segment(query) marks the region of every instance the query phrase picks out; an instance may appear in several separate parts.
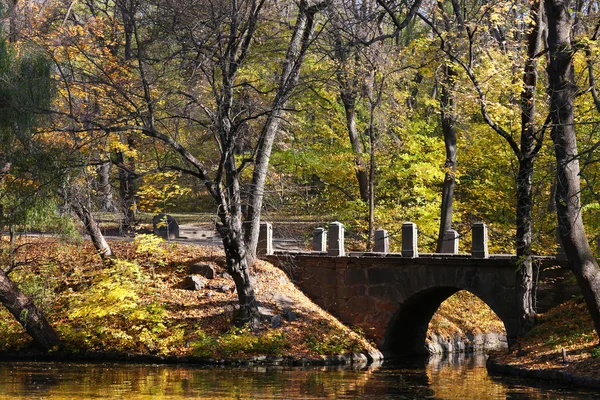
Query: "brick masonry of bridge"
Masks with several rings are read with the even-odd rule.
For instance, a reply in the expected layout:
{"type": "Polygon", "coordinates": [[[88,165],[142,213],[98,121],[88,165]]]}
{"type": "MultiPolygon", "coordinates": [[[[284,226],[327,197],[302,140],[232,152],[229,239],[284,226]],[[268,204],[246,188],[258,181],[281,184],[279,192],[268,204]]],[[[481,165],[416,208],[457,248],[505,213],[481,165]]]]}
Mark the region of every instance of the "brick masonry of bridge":
{"type": "MultiPolygon", "coordinates": [[[[408,258],[392,253],[382,256],[365,254],[334,257],[325,254],[278,252],[267,258],[286,272],[305,294],[317,304],[347,324],[361,328],[368,338],[374,341],[380,349],[393,353],[410,354],[423,352],[428,323],[441,303],[458,290],[467,290],[482,299],[498,316],[504,323],[509,341],[515,338],[518,332],[519,324],[515,298],[515,280],[516,258],[509,256],[492,256],[486,259],[476,259],[469,256],[423,255],[417,258],[408,258]]],[[[555,266],[556,262],[551,258],[538,259],[540,270],[540,283],[536,289],[540,311],[555,304],[559,304],[573,294],[567,275],[569,270],[555,266]]]]}

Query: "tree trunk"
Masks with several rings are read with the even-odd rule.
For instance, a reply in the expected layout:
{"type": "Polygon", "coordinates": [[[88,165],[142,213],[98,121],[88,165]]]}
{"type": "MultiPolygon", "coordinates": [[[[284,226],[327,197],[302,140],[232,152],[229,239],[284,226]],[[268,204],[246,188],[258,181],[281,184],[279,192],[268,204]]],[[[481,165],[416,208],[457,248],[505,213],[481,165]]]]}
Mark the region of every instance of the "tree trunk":
{"type": "Polygon", "coordinates": [[[110,161],[107,161],[97,167],[97,183],[96,181],[97,189],[97,194],[99,198],[100,204],[100,210],[106,212],[116,212],[117,208],[112,194],[112,188],[110,182],[110,168],[111,164],[110,161]]]}
{"type": "Polygon", "coordinates": [[[534,169],[534,158],[538,151],[537,146],[535,121],[536,109],[535,95],[537,84],[537,55],[540,51],[543,17],[543,10],[540,10],[540,0],[532,2],[531,9],[532,21],[529,26],[529,31],[527,39],[527,59],[525,63],[523,78],[523,90],[521,94],[521,129],[520,152],[517,156],[519,160],[519,168],[516,180],[517,190],[516,225],[516,242],[517,260],[516,283],[516,298],[520,313],[520,333],[525,334],[535,324],[535,314],[533,288],[532,229],[532,185],[534,169]]]}
{"type": "MultiPolygon", "coordinates": [[[[122,201],[123,213],[123,220],[122,225],[123,229],[128,229],[135,225],[136,216],[135,203],[136,188],[135,185],[135,176],[133,173],[135,166],[133,160],[126,160],[122,151],[116,151],[116,164],[128,167],[126,168],[118,168],[119,188],[120,196],[122,201]]],[[[131,148],[134,145],[133,140],[128,138],[127,143],[131,148]]]]}
{"type": "Polygon", "coordinates": [[[519,163],[519,169],[517,177],[517,196],[516,219],[517,228],[516,245],[517,257],[516,286],[516,297],[520,315],[520,334],[523,334],[533,327],[536,315],[533,303],[533,275],[532,240],[532,193],[533,157],[524,157],[519,163]]]}
{"type": "Polygon", "coordinates": [[[58,191],[59,195],[66,204],[70,205],[72,209],[83,224],[92,241],[95,248],[103,260],[106,260],[114,257],[112,250],[106,241],[100,229],[99,225],[95,219],[90,209],[81,198],[80,190],[78,190],[71,186],[58,191]]]}
{"type": "Polygon", "coordinates": [[[233,279],[235,284],[239,302],[239,308],[236,312],[235,320],[239,324],[248,324],[253,330],[258,327],[259,319],[258,305],[249,272],[249,267],[246,255],[246,248],[242,226],[241,213],[241,209],[239,215],[235,216],[225,216],[221,215],[221,220],[224,223],[217,228],[222,237],[227,263],[227,268],[233,279]]]}
{"type": "MultiPolygon", "coordinates": [[[[368,191],[369,217],[368,222],[368,232],[367,251],[373,251],[374,245],[375,214],[375,176],[376,166],[375,157],[374,118],[374,112],[377,105],[372,99],[372,94],[373,88],[370,87],[371,96],[370,97],[370,110],[369,127],[368,131],[369,135],[368,137],[369,141],[369,152],[370,158],[369,160],[368,191]]],[[[372,78],[374,75],[374,71],[372,71],[372,78]]]]}
{"type": "Polygon", "coordinates": [[[348,133],[352,149],[355,154],[354,165],[355,163],[355,171],[359,188],[360,197],[365,202],[369,202],[369,179],[366,165],[362,157],[364,150],[356,126],[355,109],[356,93],[347,93],[341,92],[341,98],[344,106],[348,133]]]}
{"type": "Polygon", "coordinates": [[[549,79],[550,111],[552,122],[552,139],[554,143],[557,167],[557,184],[556,201],[559,233],[568,261],[580,287],[593,321],[596,332],[600,335],[600,269],[587,240],[581,214],[579,165],[574,116],[574,100],[576,89],[574,82],[574,72],[572,63],[573,49],[571,45],[571,19],[568,0],[545,0],[545,7],[548,23],[548,44],[550,59],[547,69],[549,79]]]}
{"type": "Polygon", "coordinates": [[[20,323],[26,331],[33,339],[35,343],[45,349],[51,349],[60,344],[59,336],[48,322],[42,312],[35,305],[30,298],[23,293],[10,279],[2,269],[0,269],[0,301],[20,323]]]}
{"type": "MultiPolygon", "coordinates": [[[[233,140],[224,155],[224,162],[226,190],[226,196],[221,192],[220,205],[218,214],[222,224],[218,228],[222,238],[226,256],[228,272],[231,274],[236,286],[240,307],[235,317],[238,324],[248,324],[253,330],[258,328],[259,318],[258,305],[249,272],[249,267],[247,257],[247,250],[242,222],[241,197],[239,178],[234,152],[233,140]]],[[[224,138],[232,135],[229,125],[225,122],[220,129],[224,138]]]]}
{"type": "Polygon", "coordinates": [[[293,34],[289,44],[276,96],[273,103],[272,110],[263,128],[259,142],[253,171],[252,181],[246,221],[250,222],[245,232],[246,254],[247,264],[252,265],[256,257],[256,251],[258,240],[261,213],[264,195],[264,190],[273,143],[281,122],[281,118],[286,104],[292,92],[296,87],[306,52],[310,44],[314,26],[314,15],[327,3],[325,2],[307,8],[307,3],[302,1],[293,34]]]}
{"type": "Polygon", "coordinates": [[[106,260],[114,257],[114,253],[109,245],[106,241],[97,222],[93,216],[89,208],[80,201],[80,199],[74,198],[76,199],[71,199],[70,204],[74,212],[83,223],[85,228],[88,233],[95,248],[103,260],[106,260]]]}
{"type": "Polygon", "coordinates": [[[445,177],[442,189],[441,216],[436,252],[441,253],[445,232],[452,228],[453,200],[455,183],[456,167],[456,143],[457,139],[456,130],[456,116],[452,91],[455,85],[456,71],[451,66],[446,66],[444,69],[445,80],[440,97],[441,113],[442,130],[444,137],[445,148],[446,152],[445,171],[445,177]]]}

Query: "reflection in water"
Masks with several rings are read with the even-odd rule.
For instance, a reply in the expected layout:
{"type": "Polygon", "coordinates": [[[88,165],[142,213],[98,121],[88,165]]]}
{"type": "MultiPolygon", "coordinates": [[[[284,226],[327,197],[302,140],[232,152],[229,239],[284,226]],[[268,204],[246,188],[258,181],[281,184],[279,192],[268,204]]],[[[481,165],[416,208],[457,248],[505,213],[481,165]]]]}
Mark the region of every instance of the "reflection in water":
{"type": "Polygon", "coordinates": [[[160,400],[193,398],[198,399],[421,399],[579,399],[591,397],[589,392],[565,391],[555,388],[530,387],[531,381],[508,380],[489,377],[485,369],[485,358],[460,356],[455,358],[436,358],[427,363],[407,363],[359,369],[305,368],[196,368],[192,366],[101,364],[11,363],[0,363],[0,399],[114,399],[125,398],[129,400],[156,399],[160,400]]]}
{"type": "Polygon", "coordinates": [[[536,381],[505,377],[492,377],[488,375],[485,365],[486,359],[485,354],[478,354],[466,356],[462,354],[447,356],[438,356],[430,359],[426,368],[430,386],[435,389],[435,397],[442,399],[459,399],[463,398],[474,399],[577,399],[590,398],[595,392],[573,388],[562,388],[558,386],[536,381]]]}

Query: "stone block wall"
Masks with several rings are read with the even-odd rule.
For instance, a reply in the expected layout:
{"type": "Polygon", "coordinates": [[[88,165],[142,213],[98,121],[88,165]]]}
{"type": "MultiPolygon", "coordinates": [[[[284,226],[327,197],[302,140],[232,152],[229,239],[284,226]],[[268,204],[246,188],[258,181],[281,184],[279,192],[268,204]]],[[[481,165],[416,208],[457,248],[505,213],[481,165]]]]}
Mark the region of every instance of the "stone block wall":
{"type": "MultiPolygon", "coordinates": [[[[397,254],[349,256],[336,257],[307,252],[299,253],[275,254],[268,259],[286,271],[303,292],[321,307],[349,325],[361,328],[367,336],[384,349],[394,337],[406,330],[413,329],[404,340],[419,336],[422,349],[429,320],[441,302],[458,290],[469,290],[489,305],[504,322],[509,338],[515,338],[518,331],[518,316],[514,293],[516,258],[509,256],[495,256],[484,259],[476,259],[467,255],[425,256],[414,258],[403,257],[397,254]],[[400,311],[409,308],[414,315],[400,315],[400,311]],[[416,328],[412,326],[406,328],[401,324],[422,325],[416,328]],[[394,324],[400,326],[399,331],[392,329],[394,324]]],[[[554,304],[564,297],[559,287],[544,283],[538,286],[538,298],[544,298],[544,306],[554,304]]],[[[546,267],[552,263],[547,261],[539,282],[546,282],[550,275],[559,273],[554,269],[546,267]]]]}

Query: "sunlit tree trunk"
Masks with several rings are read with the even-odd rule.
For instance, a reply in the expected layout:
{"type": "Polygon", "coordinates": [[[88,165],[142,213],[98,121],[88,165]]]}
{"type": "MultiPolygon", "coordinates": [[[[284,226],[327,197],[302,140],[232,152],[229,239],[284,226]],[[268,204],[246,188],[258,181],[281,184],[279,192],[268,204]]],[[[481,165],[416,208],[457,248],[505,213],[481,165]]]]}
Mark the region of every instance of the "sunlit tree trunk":
{"type": "Polygon", "coordinates": [[[312,34],[314,30],[316,13],[328,4],[327,0],[309,7],[307,1],[301,1],[299,12],[291,39],[289,43],[277,93],[272,106],[272,110],[262,130],[254,163],[247,218],[249,225],[245,233],[245,241],[247,245],[247,261],[250,265],[255,261],[260,222],[260,216],[262,209],[265,185],[273,143],[281,122],[282,115],[286,104],[297,85],[302,64],[311,41],[312,34]]]}
{"type": "Polygon", "coordinates": [[[355,155],[354,163],[355,165],[355,172],[359,188],[360,198],[367,203],[369,200],[369,184],[368,169],[362,157],[363,157],[364,149],[356,125],[356,112],[355,108],[356,102],[356,93],[351,89],[347,89],[341,93],[341,97],[345,112],[346,121],[346,125],[352,149],[355,155]]]}
{"type": "Polygon", "coordinates": [[[63,200],[67,204],[71,207],[84,226],[97,252],[103,260],[108,260],[114,257],[114,253],[105,238],[96,219],[95,219],[87,202],[82,198],[86,196],[85,192],[87,190],[83,188],[76,188],[72,186],[59,190],[58,194],[63,200]]]}
{"type": "Polygon", "coordinates": [[[106,161],[97,167],[97,180],[96,184],[97,188],[97,194],[99,199],[100,205],[100,210],[107,212],[113,212],[117,211],[117,207],[116,207],[112,192],[112,187],[110,181],[110,169],[111,165],[110,161],[106,161]]]}

